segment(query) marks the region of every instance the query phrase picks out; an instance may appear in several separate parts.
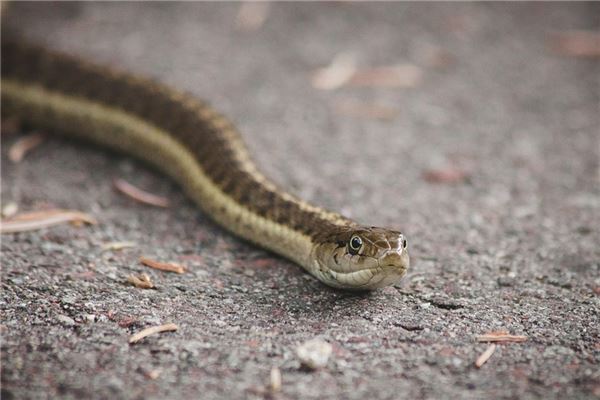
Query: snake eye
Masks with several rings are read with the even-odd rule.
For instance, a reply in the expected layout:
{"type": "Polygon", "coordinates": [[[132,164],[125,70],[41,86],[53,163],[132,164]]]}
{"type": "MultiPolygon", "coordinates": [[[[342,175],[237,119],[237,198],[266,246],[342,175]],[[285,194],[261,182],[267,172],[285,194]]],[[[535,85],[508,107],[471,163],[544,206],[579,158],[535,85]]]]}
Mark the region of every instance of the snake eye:
{"type": "Polygon", "coordinates": [[[351,237],[350,241],[348,243],[348,252],[352,255],[354,255],[359,254],[358,253],[361,248],[363,243],[361,238],[360,237],[355,235],[351,237]]]}

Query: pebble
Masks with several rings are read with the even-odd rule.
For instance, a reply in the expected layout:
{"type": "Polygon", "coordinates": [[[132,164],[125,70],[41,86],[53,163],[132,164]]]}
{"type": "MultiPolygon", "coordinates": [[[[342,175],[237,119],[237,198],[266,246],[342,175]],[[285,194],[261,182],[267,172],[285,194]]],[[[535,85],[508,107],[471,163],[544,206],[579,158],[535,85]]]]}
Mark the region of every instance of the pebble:
{"type": "Polygon", "coordinates": [[[305,342],[296,348],[296,353],[302,365],[303,365],[311,369],[317,369],[325,366],[327,363],[332,352],[332,345],[321,339],[316,338],[305,342]]]}
{"type": "Polygon", "coordinates": [[[58,315],[57,318],[58,321],[65,325],[69,326],[73,326],[76,324],[75,320],[67,316],[63,315],[58,315]]]}

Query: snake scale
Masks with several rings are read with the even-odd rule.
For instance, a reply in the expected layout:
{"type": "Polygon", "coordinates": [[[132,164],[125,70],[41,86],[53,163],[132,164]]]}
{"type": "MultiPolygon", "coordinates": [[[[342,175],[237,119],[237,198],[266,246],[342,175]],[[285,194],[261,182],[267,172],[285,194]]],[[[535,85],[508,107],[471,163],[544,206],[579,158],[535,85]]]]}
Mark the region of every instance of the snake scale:
{"type": "Polygon", "coordinates": [[[345,217],[309,204],[282,190],[263,175],[254,164],[238,132],[231,122],[205,103],[191,96],[145,78],[96,65],[81,59],[33,45],[17,42],[2,42],[2,117],[16,117],[27,126],[79,138],[129,154],[151,164],[175,180],[196,204],[222,226],[236,235],[294,261],[325,284],[336,288],[366,290],[378,288],[395,283],[405,274],[410,265],[405,236],[398,231],[361,225],[345,217]]]}

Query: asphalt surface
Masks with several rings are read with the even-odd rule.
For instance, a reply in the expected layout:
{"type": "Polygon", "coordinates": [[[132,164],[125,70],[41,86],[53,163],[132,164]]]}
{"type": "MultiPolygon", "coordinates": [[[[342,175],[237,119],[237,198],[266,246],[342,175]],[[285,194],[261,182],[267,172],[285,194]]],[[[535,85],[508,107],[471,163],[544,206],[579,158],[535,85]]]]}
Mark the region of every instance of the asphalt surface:
{"type": "Polygon", "coordinates": [[[2,202],[18,204],[20,212],[58,207],[85,211],[99,219],[99,225],[82,227],[65,225],[34,232],[2,236],[1,330],[2,334],[2,399],[41,398],[348,398],[464,398],[600,398],[600,264],[598,143],[599,60],[571,57],[553,50],[554,35],[567,30],[599,30],[600,3],[465,4],[274,4],[264,19],[238,19],[240,4],[11,3],[2,31],[104,64],[148,75],[207,99],[237,123],[260,167],[282,187],[316,204],[339,211],[367,224],[398,227],[407,235],[413,263],[410,272],[400,284],[368,294],[354,295],[326,288],[293,264],[232,237],[196,209],[168,179],[129,158],[62,139],[48,139],[16,164],[7,159],[8,150],[21,136],[2,130],[2,202]],[[408,63],[413,74],[406,87],[346,85],[334,90],[317,90],[310,82],[314,72],[345,51],[355,54],[358,69],[408,63]],[[334,348],[327,365],[315,371],[300,366],[295,347],[315,337],[328,342],[334,348]],[[114,178],[121,178],[172,201],[168,209],[144,206],[113,190],[114,178]],[[528,337],[525,342],[500,344],[481,369],[473,363],[490,345],[476,341],[479,335],[501,331],[528,337]],[[153,270],[138,263],[139,256],[184,264],[190,270],[180,275],[153,270]],[[143,328],[173,322],[178,331],[153,335],[131,346],[127,338],[143,328]],[[139,289],[127,284],[127,275],[147,273],[157,288],[139,289]],[[133,241],[137,246],[119,251],[102,250],[108,242],[133,241]],[[271,368],[281,371],[281,391],[272,394],[270,380],[271,368]]]}

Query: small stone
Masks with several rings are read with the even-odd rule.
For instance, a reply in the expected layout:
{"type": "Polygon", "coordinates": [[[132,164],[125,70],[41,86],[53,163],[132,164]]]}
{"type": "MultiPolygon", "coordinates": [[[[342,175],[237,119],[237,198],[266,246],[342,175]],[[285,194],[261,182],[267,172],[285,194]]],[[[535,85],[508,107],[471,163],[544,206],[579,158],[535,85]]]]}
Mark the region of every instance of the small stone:
{"type": "Polygon", "coordinates": [[[305,342],[296,348],[296,353],[302,364],[302,365],[311,369],[317,369],[325,366],[327,363],[332,352],[332,346],[327,342],[321,339],[316,338],[305,342]]]}
{"type": "Polygon", "coordinates": [[[9,218],[15,215],[18,211],[18,207],[17,203],[13,202],[9,202],[2,208],[1,215],[4,218],[9,218]]]}
{"type": "Polygon", "coordinates": [[[109,321],[109,318],[105,315],[100,315],[96,320],[97,322],[101,322],[104,323],[109,321]]]}
{"type": "Polygon", "coordinates": [[[497,278],[497,282],[498,286],[503,287],[510,287],[514,285],[516,283],[515,278],[508,276],[501,276],[497,278]]]}
{"type": "Polygon", "coordinates": [[[65,325],[69,326],[73,326],[76,324],[75,320],[67,316],[63,315],[59,315],[57,318],[58,321],[65,325]]]}

